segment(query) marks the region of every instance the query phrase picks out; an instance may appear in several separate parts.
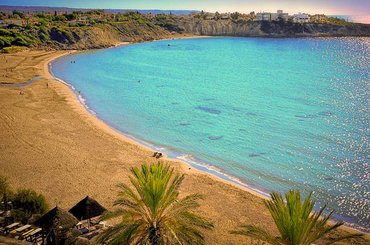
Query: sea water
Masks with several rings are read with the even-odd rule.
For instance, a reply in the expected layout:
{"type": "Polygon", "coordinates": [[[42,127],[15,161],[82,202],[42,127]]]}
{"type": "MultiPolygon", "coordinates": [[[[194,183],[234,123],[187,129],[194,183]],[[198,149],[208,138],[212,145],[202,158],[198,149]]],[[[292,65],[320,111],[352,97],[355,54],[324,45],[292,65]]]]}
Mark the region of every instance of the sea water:
{"type": "Polygon", "coordinates": [[[143,43],[102,50],[84,52],[60,58],[52,63],[52,73],[71,84],[80,96],[84,98],[89,109],[114,128],[174,157],[186,160],[194,165],[212,172],[222,177],[265,193],[276,191],[283,193],[290,189],[299,189],[305,194],[314,191],[314,198],[336,210],[335,217],[360,226],[368,232],[370,225],[369,122],[370,38],[312,38],[298,39],[246,38],[207,38],[201,39],[166,40],[143,43]]]}

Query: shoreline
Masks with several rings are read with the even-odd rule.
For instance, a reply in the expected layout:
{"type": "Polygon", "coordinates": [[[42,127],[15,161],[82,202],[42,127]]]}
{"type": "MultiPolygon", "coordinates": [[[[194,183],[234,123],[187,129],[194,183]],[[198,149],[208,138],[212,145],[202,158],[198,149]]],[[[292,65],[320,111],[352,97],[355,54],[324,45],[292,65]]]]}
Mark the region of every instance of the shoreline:
{"type": "MultiPolygon", "coordinates": [[[[52,71],[52,65],[51,63],[61,57],[84,52],[75,50],[70,53],[55,57],[47,62],[47,68],[46,72],[49,73],[51,79],[53,79],[67,86],[72,92],[76,101],[82,106],[86,113],[90,116],[92,120],[97,121],[97,125],[108,132],[115,136],[119,136],[123,140],[127,140],[131,143],[134,143],[151,151],[160,151],[161,147],[134,136],[128,133],[123,132],[117,129],[104,120],[99,117],[96,112],[91,109],[86,102],[86,100],[83,96],[78,94],[78,92],[72,84],[55,76],[52,71]]],[[[179,162],[185,165],[185,167],[193,167],[202,173],[205,173],[216,179],[217,181],[221,181],[248,192],[263,199],[269,199],[269,193],[260,190],[256,187],[252,187],[251,183],[244,182],[236,177],[228,174],[217,168],[209,164],[196,160],[187,160],[176,157],[169,157],[168,152],[162,152],[164,156],[160,159],[179,162]]],[[[155,41],[200,38],[208,38],[211,36],[196,36],[194,37],[190,37],[154,40],[155,41]]],[[[124,46],[137,44],[126,42],[125,43],[114,45],[108,49],[124,46]]]]}
{"type": "MultiPolygon", "coordinates": [[[[141,144],[117,132],[103,121],[86,110],[68,85],[54,79],[48,71],[50,62],[60,56],[71,54],[71,51],[58,51],[54,52],[38,51],[26,51],[25,53],[8,55],[5,57],[16,57],[24,63],[29,55],[30,62],[41,69],[29,73],[40,75],[42,79],[31,84],[24,88],[8,88],[0,87],[0,134],[4,141],[0,143],[0,156],[1,168],[14,186],[20,188],[31,187],[45,195],[52,207],[55,203],[67,209],[84,195],[91,195],[105,206],[110,208],[117,191],[114,186],[118,183],[128,181],[129,169],[144,162],[151,163],[157,160],[150,157],[153,151],[150,147],[141,144]],[[8,125],[1,125],[1,121],[12,121],[14,130],[8,125]],[[26,96],[20,96],[18,91],[24,91],[26,96]],[[45,82],[50,85],[45,89],[45,82]],[[29,170],[34,174],[29,176],[29,170]]],[[[201,202],[200,213],[214,221],[216,226],[212,232],[205,232],[206,242],[211,244],[246,243],[248,239],[228,234],[228,231],[237,228],[239,224],[248,223],[257,224],[276,234],[276,230],[267,210],[263,205],[262,198],[239,186],[200,170],[193,168],[189,169],[189,165],[177,159],[161,158],[164,163],[169,163],[175,168],[175,172],[185,174],[185,180],[181,189],[181,194],[199,193],[206,196],[205,200],[201,202]]],[[[28,69],[25,63],[23,68],[21,64],[18,70],[28,69]]],[[[21,78],[27,78],[27,76],[23,74],[21,78]]],[[[347,226],[343,230],[352,229],[347,226]]]]}
{"type": "MultiPolygon", "coordinates": [[[[108,122],[100,118],[96,112],[91,109],[86,102],[86,100],[81,94],[80,96],[72,84],[57,77],[53,74],[51,63],[62,56],[59,56],[47,62],[47,71],[52,78],[67,86],[73,93],[76,101],[82,106],[87,114],[95,121],[97,121],[97,125],[114,136],[119,136],[123,141],[128,141],[153,152],[156,151],[161,151],[163,155],[162,159],[172,162],[178,162],[186,168],[192,167],[202,174],[206,174],[215,179],[216,180],[240,189],[262,199],[270,199],[270,196],[268,192],[261,190],[249,183],[243,181],[236,177],[226,173],[212,165],[201,161],[196,158],[194,160],[188,159],[183,159],[188,155],[176,155],[176,153],[172,154],[167,151],[162,152],[161,146],[156,145],[134,136],[129,133],[123,132],[113,126],[108,122]],[[173,157],[168,156],[173,154],[173,157]]],[[[361,232],[366,234],[370,234],[370,232],[365,231],[366,228],[343,220],[344,224],[344,229],[349,229],[355,231],[361,232]]],[[[157,41],[183,39],[208,38],[214,38],[211,36],[195,36],[193,37],[190,36],[186,37],[181,37],[169,39],[152,40],[157,41]]],[[[125,42],[126,43],[118,44],[109,48],[115,48],[124,46],[137,44],[125,42]]],[[[340,221],[333,216],[329,222],[334,223],[340,221]]],[[[65,55],[70,55],[85,52],[83,51],[75,51],[65,55]]]]}

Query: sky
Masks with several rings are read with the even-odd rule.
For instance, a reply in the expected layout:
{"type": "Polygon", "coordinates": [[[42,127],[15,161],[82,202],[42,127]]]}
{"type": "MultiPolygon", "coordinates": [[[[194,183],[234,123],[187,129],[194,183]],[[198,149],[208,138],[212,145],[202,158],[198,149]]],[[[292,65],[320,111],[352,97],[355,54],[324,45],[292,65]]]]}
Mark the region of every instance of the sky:
{"type": "Polygon", "coordinates": [[[36,6],[69,7],[81,8],[128,9],[151,9],[174,10],[202,10],[212,12],[218,11],[221,12],[232,12],[236,11],[246,13],[253,11],[259,12],[264,11],[274,12],[279,8],[291,14],[299,12],[303,12],[313,14],[354,15],[370,15],[370,0],[0,0],[0,5],[25,6],[36,6]]]}

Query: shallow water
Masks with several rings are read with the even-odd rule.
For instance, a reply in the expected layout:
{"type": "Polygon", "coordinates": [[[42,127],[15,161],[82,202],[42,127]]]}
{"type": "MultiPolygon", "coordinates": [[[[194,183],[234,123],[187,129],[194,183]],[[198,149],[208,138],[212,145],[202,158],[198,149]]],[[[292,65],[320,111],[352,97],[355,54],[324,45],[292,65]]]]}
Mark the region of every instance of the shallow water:
{"type": "Polygon", "coordinates": [[[55,75],[73,85],[86,100],[87,106],[116,129],[153,145],[172,156],[209,167],[264,192],[276,191],[283,192],[294,187],[306,193],[313,190],[316,198],[336,209],[336,217],[361,226],[366,230],[370,228],[369,171],[369,118],[370,38],[296,39],[226,38],[207,38],[150,42],[103,50],[86,52],[61,58],[52,63],[52,70],[55,75]]]}

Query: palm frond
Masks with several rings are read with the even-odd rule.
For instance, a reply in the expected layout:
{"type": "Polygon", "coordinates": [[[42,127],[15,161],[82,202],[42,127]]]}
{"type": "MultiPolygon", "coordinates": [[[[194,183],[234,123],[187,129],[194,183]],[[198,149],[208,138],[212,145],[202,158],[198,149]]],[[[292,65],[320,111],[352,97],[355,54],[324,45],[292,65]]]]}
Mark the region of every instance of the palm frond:
{"type": "Polygon", "coordinates": [[[353,234],[339,237],[335,238],[330,241],[325,243],[327,245],[333,244],[340,241],[346,240],[350,240],[356,238],[360,238],[358,239],[364,240],[363,238],[363,234],[361,234],[355,233],[357,234],[353,234]]]}
{"type": "Polygon", "coordinates": [[[243,235],[251,237],[255,239],[267,242],[271,244],[272,245],[280,245],[284,244],[281,240],[280,238],[272,236],[270,233],[263,229],[259,227],[250,225],[242,225],[240,230],[231,231],[230,233],[233,234],[243,235]]]}
{"type": "MultiPolygon", "coordinates": [[[[315,204],[316,202],[311,199],[313,192],[309,193],[306,198],[302,201],[300,192],[296,190],[290,190],[285,195],[285,200],[280,194],[275,192],[271,193],[271,200],[265,200],[264,202],[269,211],[280,234],[279,242],[288,245],[309,245],[324,237],[326,235],[332,232],[342,225],[344,224],[340,222],[329,226],[328,222],[334,211],[332,211],[327,215],[323,215],[326,209],[326,204],[317,212],[314,211],[315,204]]],[[[242,234],[257,238],[272,243],[273,241],[272,237],[265,231],[255,226],[244,226],[245,229],[239,231],[235,234],[242,234]]],[[[354,235],[337,237],[333,242],[360,236],[359,234],[354,235]]]]}
{"type": "Polygon", "coordinates": [[[143,165],[139,168],[131,168],[132,176],[129,177],[133,188],[123,184],[118,185],[119,190],[118,197],[113,204],[121,208],[102,216],[105,219],[119,216],[123,217],[121,223],[116,227],[108,229],[99,239],[110,244],[175,244],[204,244],[204,238],[201,232],[202,229],[212,229],[213,225],[210,221],[193,213],[193,209],[199,207],[198,201],[204,197],[197,194],[190,195],[180,199],[179,196],[179,189],[184,179],[184,175],[174,175],[174,170],[169,165],[159,164],[143,165]]]}

